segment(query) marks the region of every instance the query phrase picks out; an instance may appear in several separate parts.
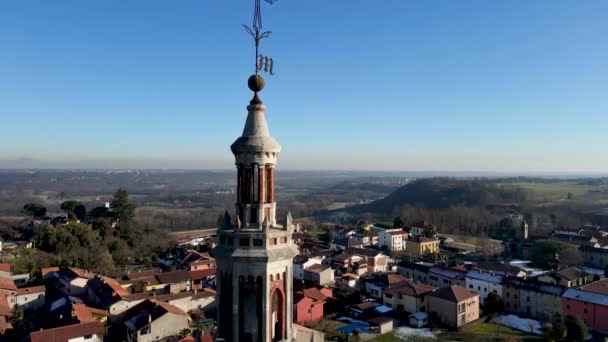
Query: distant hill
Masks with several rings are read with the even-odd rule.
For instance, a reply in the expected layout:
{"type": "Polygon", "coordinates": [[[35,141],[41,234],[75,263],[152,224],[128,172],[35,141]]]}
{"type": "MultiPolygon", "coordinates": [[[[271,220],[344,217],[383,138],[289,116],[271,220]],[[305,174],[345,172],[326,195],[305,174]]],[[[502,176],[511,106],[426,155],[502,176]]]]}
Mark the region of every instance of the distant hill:
{"type": "Polygon", "coordinates": [[[353,207],[348,211],[360,213],[367,212],[382,215],[388,215],[404,206],[422,206],[428,209],[444,209],[452,206],[483,207],[505,204],[520,203],[528,198],[530,192],[519,188],[499,186],[494,180],[484,179],[478,179],[466,180],[450,178],[430,178],[417,180],[399,188],[384,198],[365,205],[353,207]]]}

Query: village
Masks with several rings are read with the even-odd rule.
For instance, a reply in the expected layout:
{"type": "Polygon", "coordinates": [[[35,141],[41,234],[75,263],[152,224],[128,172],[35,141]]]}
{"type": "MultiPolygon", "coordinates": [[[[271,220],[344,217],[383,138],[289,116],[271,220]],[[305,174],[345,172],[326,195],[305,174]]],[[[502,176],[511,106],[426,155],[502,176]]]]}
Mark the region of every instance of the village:
{"type": "MultiPolygon", "coordinates": [[[[295,325],[314,329],[317,339],[368,340],[390,336],[407,340],[408,337],[442,339],[442,334],[454,332],[466,335],[480,325],[504,326],[503,333],[514,332],[523,336],[565,336],[580,328],[584,336],[600,336],[608,331],[608,288],[604,267],[608,259],[607,232],[597,227],[555,231],[550,238],[576,245],[584,259],[585,266],[577,267],[560,264],[558,254],[548,270],[531,267],[531,262],[509,256],[514,244],[520,245],[518,257],[524,257],[529,229],[523,217],[511,217],[520,228],[515,238],[489,250],[455,242],[426,221],[404,228],[398,219],[391,225],[361,221],[351,224],[324,223],[306,228],[297,223],[292,238],[300,253],[293,260],[293,318],[295,325]]],[[[216,291],[216,263],[211,251],[218,243],[217,230],[175,233],[176,253],[163,257],[155,266],[132,270],[117,278],[75,267],[43,267],[32,274],[13,274],[9,263],[0,264],[0,333],[9,338],[16,324],[20,331],[29,331],[29,341],[53,341],[52,336],[98,341],[212,341],[215,333],[217,312],[216,291]]],[[[4,250],[2,254],[15,253],[20,249],[34,248],[35,240],[4,250]]],[[[68,217],[53,221],[54,226],[68,225],[68,217]]]]}

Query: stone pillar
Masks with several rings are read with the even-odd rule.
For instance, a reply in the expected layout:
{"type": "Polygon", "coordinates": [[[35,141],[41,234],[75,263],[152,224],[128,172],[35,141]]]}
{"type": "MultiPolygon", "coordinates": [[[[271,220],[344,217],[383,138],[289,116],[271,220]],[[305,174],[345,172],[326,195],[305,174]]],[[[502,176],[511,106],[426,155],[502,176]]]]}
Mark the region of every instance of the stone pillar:
{"type": "Polygon", "coordinates": [[[262,337],[262,341],[270,341],[270,333],[269,328],[267,323],[269,318],[270,313],[269,302],[269,295],[270,285],[269,274],[265,273],[265,278],[263,282],[262,297],[262,314],[263,320],[262,337]]]}
{"type": "Polygon", "coordinates": [[[268,191],[267,198],[267,202],[271,203],[274,202],[274,165],[268,165],[270,166],[266,169],[267,171],[267,193],[268,191]]]}
{"type": "Polygon", "coordinates": [[[259,165],[258,170],[258,175],[259,173],[258,180],[258,203],[263,204],[265,201],[265,176],[266,170],[264,166],[263,165],[259,165]]]}
{"type": "Polygon", "coordinates": [[[232,283],[233,288],[232,297],[232,321],[230,325],[232,329],[232,341],[239,341],[239,308],[240,281],[240,272],[237,271],[233,272],[232,283]]]}

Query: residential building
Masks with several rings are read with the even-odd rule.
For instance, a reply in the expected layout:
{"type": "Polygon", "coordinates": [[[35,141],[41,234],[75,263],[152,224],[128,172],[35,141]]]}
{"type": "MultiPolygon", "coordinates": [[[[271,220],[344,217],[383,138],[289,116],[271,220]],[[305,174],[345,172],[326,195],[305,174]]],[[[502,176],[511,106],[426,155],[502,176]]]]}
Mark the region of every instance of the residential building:
{"type": "Polygon", "coordinates": [[[127,329],[127,341],[132,342],[145,342],[158,341],[168,337],[177,335],[182,330],[189,327],[189,319],[186,313],[173,305],[149,300],[146,300],[141,303],[127,310],[124,316],[124,324],[127,329]]]}
{"type": "Polygon", "coordinates": [[[378,232],[374,230],[361,230],[354,234],[353,237],[359,242],[363,245],[370,245],[374,246],[379,244],[380,237],[378,232]]]}
{"type": "Polygon", "coordinates": [[[467,272],[465,276],[466,286],[467,289],[477,292],[480,296],[480,303],[483,305],[488,294],[493,292],[498,294],[502,299],[502,289],[503,275],[497,275],[499,274],[478,270],[472,270],[467,272]]]}
{"type": "Polygon", "coordinates": [[[30,333],[30,342],[102,342],[105,334],[104,326],[98,321],[89,321],[89,322],[74,324],[61,327],[37,331],[30,333]]]}
{"type": "Polygon", "coordinates": [[[389,229],[387,230],[382,230],[378,231],[378,247],[386,249],[392,253],[399,252],[405,249],[406,245],[405,241],[406,241],[409,234],[401,229],[389,229]]]}
{"type": "Polygon", "coordinates": [[[39,286],[27,287],[22,288],[18,288],[16,292],[16,303],[15,308],[26,311],[31,311],[39,309],[45,305],[45,301],[46,287],[43,285],[39,286]]]}
{"type": "Polygon", "coordinates": [[[330,242],[330,249],[334,250],[335,251],[344,251],[350,248],[356,247],[357,248],[363,248],[364,244],[360,241],[357,239],[353,237],[346,237],[344,238],[337,238],[330,242]]]}
{"type": "Polygon", "coordinates": [[[589,246],[580,246],[579,250],[583,258],[585,265],[592,267],[603,269],[605,265],[608,265],[608,249],[602,248],[596,248],[589,246]]]}
{"type": "Polygon", "coordinates": [[[72,312],[71,315],[74,321],[78,323],[83,323],[97,320],[103,323],[107,322],[108,312],[105,310],[90,307],[82,303],[76,302],[71,304],[71,308],[72,312]]]}
{"type": "Polygon", "coordinates": [[[464,268],[452,267],[438,266],[434,266],[429,269],[427,274],[428,278],[426,283],[437,288],[442,287],[454,285],[458,285],[463,287],[467,287],[466,282],[465,276],[468,271],[464,268]]]}
{"type": "Polygon", "coordinates": [[[428,271],[435,265],[430,263],[420,262],[401,261],[398,265],[398,274],[413,280],[415,280],[424,284],[428,284],[428,271]]]}
{"type": "Polygon", "coordinates": [[[357,231],[356,230],[356,229],[341,225],[336,225],[331,231],[331,235],[332,239],[342,239],[351,237],[355,235],[357,231]]]}
{"type": "Polygon", "coordinates": [[[364,256],[356,255],[344,252],[334,257],[332,265],[335,269],[343,273],[353,273],[359,276],[364,274],[368,272],[367,260],[364,256]]]}
{"type": "Polygon", "coordinates": [[[156,277],[159,283],[163,290],[162,293],[170,293],[172,294],[191,290],[190,275],[188,271],[181,270],[183,271],[164,272],[156,274],[156,277]]]}
{"type": "Polygon", "coordinates": [[[312,287],[301,291],[297,291],[294,296],[294,322],[301,324],[308,324],[320,321],[324,315],[324,305],[329,298],[331,298],[331,289],[320,289],[312,287]]]}
{"type": "Polygon", "coordinates": [[[294,280],[304,280],[304,273],[305,269],[313,265],[318,264],[322,264],[321,259],[312,258],[302,255],[297,255],[293,260],[293,276],[294,280]]]}
{"type": "Polygon", "coordinates": [[[488,273],[493,273],[497,275],[522,277],[523,278],[527,276],[527,272],[521,268],[513,265],[496,262],[478,262],[471,266],[471,270],[476,270],[488,273]]]}
{"type": "Polygon", "coordinates": [[[5,305],[11,310],[15,308],[17,301],[17,288],[12,279],[8,278],[0,278],[0,296],[3,300],[5,305]]]}
{"type": "Polygon", "coordinates": [[[428,297],[429,313],[436,317],[441,324],[453,328],[459,328],[469,323],[479,319],[479,294],[457,285],[453,285],[448,287],[444,287],[430,293],[428,297]]]}
{"type": "Polygon", "coordinates": [[[391,288],[388,288],[383,291],[383,304],[398,311],[404,311],[409,313],[424,312],[428,310],[428,300],[427,295],[437,289],[436,287],[428,285],[415,283],[412,281],[408,281],[391,288]]]}
{"type": "Polygon", "coordinates": [[[406,241],[406,256],[410,258],[410,260],[418,260],[425,256],[430,255],[437,254],[439,251],[439,240],[432,238],[428,238],[421,236],[416,236],[418,237],[413,237],[406,241]]]}
{"type": "Polygon", "coordinates": [[[356,286],[357,281],[360,277],[361,276],[351,273],[344,273],[340,278],[342,283],[351,288],[356,286]]]}
{"type": "Polygon", "coordinates": [[[581,289],[568,288],[563,294],[562,303],[563,318],[568,315],[581,318],[589,329],[596,330],[604,334],[608,333],[608,302],[608,294],[588,291],[581,289]]]}
{"type": "Polygon", "coordinates": [[[406,278],[397,274],[388,273],[390,274],[375,274],[369,277],[362,279],[365,284],[365,289],[368,294],[374,298],[380,299],[383,297],[383,293],[386,289],[398,287],[408,283],[410,281],[406,278]]]}
{"type": "Polygon", "coordinates": [[[382,253],[381,251],[368,248],[348,248],[346,252],[352,255],[357,255],[364,258],[368,268],[367,270],[369,273],[380,272],[386,272],[387,268],[387,256],[382,253]]]}
{"type": "Polygon", "coordinates": [[[207,286],[208,280],[216,274],[216,268],[207,268],[209,269],[192,270],[188,271],[190,278],[191,286],[191,290],[201,290],[207,286]]]}
{"type": "Polygon", "coordinates": [[[58,275],[56,279],[58,288],[64,295],[69,296],[87,296],[87,284],[89,280],[94,278],[94,275],[90,272],[86,270],[81,269],[72,267],[64,267],[54,274],[58,275]]]}
{"type": "Polygon", "coordinates": [[[304,280],[313,284],[321,286],[329,285],[334,283],[334,270],[329,266],[321,264],[314,264],[304,269],[304,280]]]}
{"type": "Polygon", "coordinates": [[[511,276],[506,276],[503,280],[503,294],[502,298],[505,303],[505,310],[520,316],[528,317],[544,321],[551,321],[556,317],[562,313],[562,295],[567,288],[559,285],[545,283],[532,278],[525,279],[511,276]]]}
{"type": "Polygon", "coordinates": [[[196,291],[183,292],[172,294],[157,295],[149,298],[156,301],[167,303],[172,305],[187,313],[196,310],[204,311],[212,309],[216,307],[215,297],[216,293],[213,289],[206,288],[200,291],[196,290],[196,291]]]}
{"type": "Polygon", "coordinates": [[[97,276],[87,282],[88,285],[87,292],[88,303],[93,306],[107,310],[114,304],[122,300],[126,296],[130,294],[127,290],[120,285],[116,280],[108,277],[97,276]]]}
{"type": "Polygon", "coordinates": [[[413,237],[424,236],[425,230],[432,225],[425,221],[419,221],[421,222],[417,222],[410,226],[410,235],[413,237]]]}
{"type": "Polygon", "coordinates": [[[569,267],[564,269],[540,275],[536,277],[539,281],[547,283],[560,285],[566,287],[577,287],[593,282],[593,276],[582,270],[575,267],[569,267]]]}

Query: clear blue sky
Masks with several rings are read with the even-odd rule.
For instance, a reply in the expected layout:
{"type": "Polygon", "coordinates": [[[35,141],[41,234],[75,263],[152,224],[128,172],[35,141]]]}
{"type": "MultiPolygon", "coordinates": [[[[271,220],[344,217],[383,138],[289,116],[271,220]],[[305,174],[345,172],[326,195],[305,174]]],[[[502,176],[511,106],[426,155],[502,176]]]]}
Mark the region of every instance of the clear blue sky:
{"type": "MultiPolygon", "coordinates": [[[[268,78],[262,97],[267,106],[271,132],[283,146],[279,167],[294,169],[421,170],[608,172],[608,1],[532,1],[280,0],[273,6],[263,3],[263,27],[274,32],[270,39],[262,43],[261,52],[275,58],[276,75],[268,78]]],[[[232,168],[229,146],[242,131],[250,94],[245,81],[253,70],[253,44],[240,24],[251,24],[253,0],[69,0],[51,1],[7,0],[0,3],[0,167],[93,167],[232,168]]]]}

